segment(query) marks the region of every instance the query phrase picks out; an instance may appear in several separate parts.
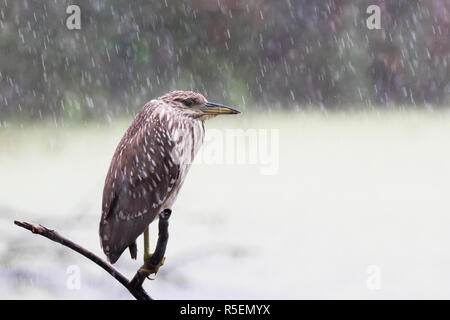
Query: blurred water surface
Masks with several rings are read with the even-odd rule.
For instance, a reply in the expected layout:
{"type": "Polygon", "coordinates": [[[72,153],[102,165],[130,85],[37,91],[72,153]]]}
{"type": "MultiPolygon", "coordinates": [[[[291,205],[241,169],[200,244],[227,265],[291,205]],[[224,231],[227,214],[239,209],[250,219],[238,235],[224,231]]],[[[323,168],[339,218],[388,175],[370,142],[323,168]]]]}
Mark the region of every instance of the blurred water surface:
{"type": "MultiPolygon", "coordinates": [[[[279,171],[273,175],[261,175],[262,164],[194,164],[173,209],[166,262],[154,280],[144,285],[155,299],[305,298],[450,298],[450,214],[449,182],[450,178],[450,116],[449,112],[401,111],[362,111],[354,113],[301,113],[242,116],[239,120],[227,118],[208,121],[207,129],[279,129],[279,171]],[[370,266],[375,266],[380,278],[378,289],[367,285],[371,275],[370,266]]],[[[14,226],[13,220],[18,219],[42,224],[57,231],[102,256],[97,232],[104,178],[114,149],[131,119],[123,119],[107,124],[11,124],[0,131],[0,298],[80,299],[131,299],[129,293],[100,268],[73,251],[14,226]],[[69,289],[70,265],[80,269],[80,289],[69,289]]],[[[130,278],[142,262],[130,259],[127,251],[115,266],[130,278]]],[[[151,234],[154,246],[157,232],[156,225],[152,225],[151,234]]],[[[142,253],[142,240],[138,239],[139,252],[142,253]]]]}

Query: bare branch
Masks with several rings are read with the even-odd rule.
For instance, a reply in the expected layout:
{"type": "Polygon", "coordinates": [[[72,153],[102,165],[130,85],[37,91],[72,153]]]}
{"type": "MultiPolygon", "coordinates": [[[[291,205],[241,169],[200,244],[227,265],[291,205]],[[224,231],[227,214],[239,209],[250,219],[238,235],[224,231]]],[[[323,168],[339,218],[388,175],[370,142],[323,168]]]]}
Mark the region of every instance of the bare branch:
{"type": "MultiPolygon", "coordinates": [[[[125,287],[137,300],[151,300],[151,298],[142,287],[145,277],[139,269],[131,282],[110,264],[90,251],[77,244],[61,235],[57,232],[49,229],[41,225],[37,225],[21,221],[14,221],[15,224],[32,232],[59,243],[79,253],[92,261],[106,271],[125,287]]],[[[168,222],[171,212],[168,208],[159,215],[159,233],[158,240],[154,255],[152,257],[152,261],[156,266],[163,259],[168,239],[168,222]]]]}
{"type": "MultiPolygon", "coordinates": [[[[159,222],[158,226],[159,230],[157,244],[154,252],[150,260],[150,265],[156,266],[161,262],[164,257],[169,236],[168,231],[168,224],[171,213],[171,209],[165,209],[159,216],[159,222]]],[[[142,286],[143,282],[145,281],[146,277],[145,273],[141,269],[146,266],[144,264],[136,273],[131,282],[132,286],[138,287],[142,286]]]]}

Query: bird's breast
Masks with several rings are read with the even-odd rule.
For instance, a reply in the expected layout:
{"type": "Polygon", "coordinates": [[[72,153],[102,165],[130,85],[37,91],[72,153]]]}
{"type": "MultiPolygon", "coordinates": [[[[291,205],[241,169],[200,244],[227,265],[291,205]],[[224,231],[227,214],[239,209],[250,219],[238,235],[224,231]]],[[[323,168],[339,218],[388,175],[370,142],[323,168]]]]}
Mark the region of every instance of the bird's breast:
{"type": "Polygon", "coordinates": [[[168,124],[168,128],[171,128],[169,136],[174,146],[170,156],[171,156],[171,160],[179,166],[179,173],[178,178],[170,194],[167,199],[163,204],[164,208],[170,208],[174,202],[192,164],[203,142],[204,136],[204,126],[203,121],[186,117],[179,119],[172,124],[168,124]]]}

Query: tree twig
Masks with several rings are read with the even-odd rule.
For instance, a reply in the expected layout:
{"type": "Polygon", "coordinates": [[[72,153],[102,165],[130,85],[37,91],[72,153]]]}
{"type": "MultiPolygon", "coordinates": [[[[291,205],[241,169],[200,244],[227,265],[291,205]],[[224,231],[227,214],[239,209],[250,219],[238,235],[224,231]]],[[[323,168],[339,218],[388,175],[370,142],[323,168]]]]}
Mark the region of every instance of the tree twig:
{"type": "MultiPolygon", "coordinates": [[[[165,209],[159,216],[159,222],[158,226],[159,230],[157,243],[156,248],[150,260],[150,265],[156,266],[163,260],[169,236],[168,231],[168,222],[171,214],[171,210],[165,209]]],[[[136,287],[141,287],[146,277],[145,273],[141,269],[146,266],[144,264],[136,273],[132,280],[131,279],[131,284],[136,287]]]]}
{"type": "MultiPolygon", "coordinates": [[[[26,222],[16,220],[14,223],[19,226],[37,234],[59,243],[79,253],[92,261],[106,271],[125,287],[137,300],[150,300],[152,299],[142,287],[145,277],[139,269],[131,282],[110,264],[90,251],[86,249],[74,242],[66,238],[55,231],[47,228],[41,225],[37,225],[26,222]]],[[[166,208],[159,216],[159,234],[156,249],[151,261],[156,265],[163,259],[168,239],[168,221],[170,217],[171,211],[166,208]]]]}

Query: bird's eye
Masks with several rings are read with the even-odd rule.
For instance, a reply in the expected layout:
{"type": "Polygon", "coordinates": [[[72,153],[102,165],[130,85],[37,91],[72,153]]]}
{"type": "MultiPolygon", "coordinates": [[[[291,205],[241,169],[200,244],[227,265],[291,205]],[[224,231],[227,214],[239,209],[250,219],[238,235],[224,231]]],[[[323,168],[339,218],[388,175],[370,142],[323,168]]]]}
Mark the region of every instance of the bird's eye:
{"type": "Polygon", "coordinates": [[[182,101],[184,105],[189,106],[193,105],[193,100],[191,99],[186,99],[182,101]]]}

